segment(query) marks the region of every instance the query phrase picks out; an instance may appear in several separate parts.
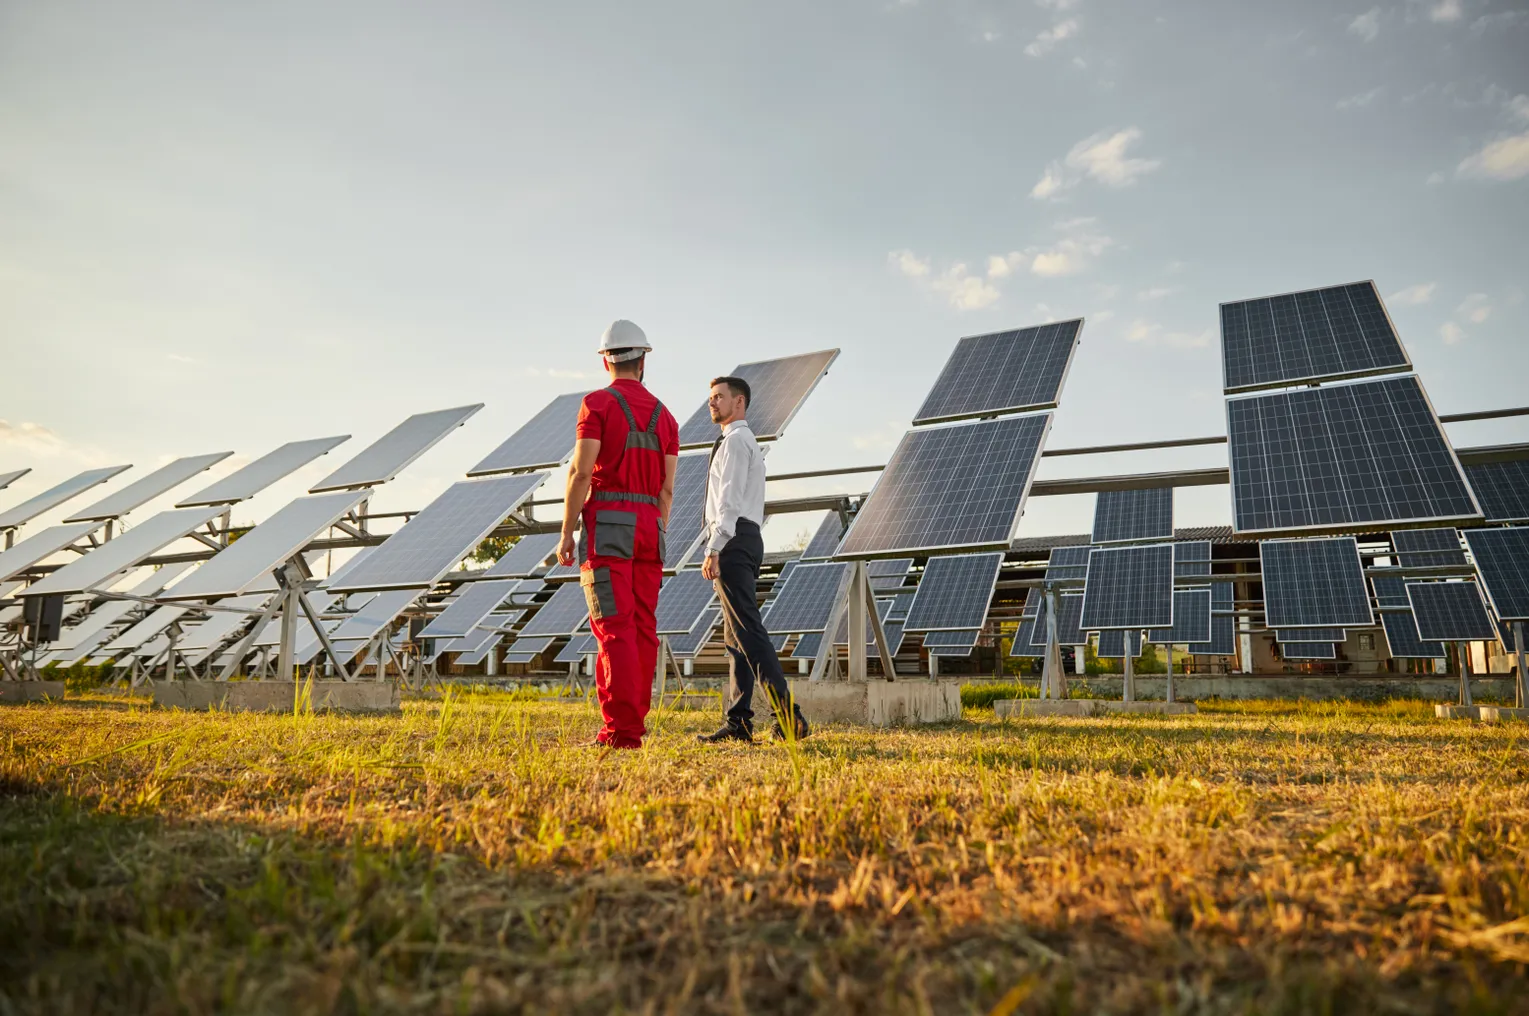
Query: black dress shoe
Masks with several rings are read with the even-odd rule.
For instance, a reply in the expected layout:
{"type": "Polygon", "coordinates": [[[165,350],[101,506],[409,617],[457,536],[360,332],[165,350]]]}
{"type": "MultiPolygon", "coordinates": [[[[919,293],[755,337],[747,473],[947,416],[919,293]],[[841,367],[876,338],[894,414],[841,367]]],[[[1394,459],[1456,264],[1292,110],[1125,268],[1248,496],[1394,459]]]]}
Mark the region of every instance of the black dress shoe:
{"type": "Polygon", "coordinates": [[[752,734],[747,730],[729,725],[725,725],[712,734],[698,735],[697,740],[703,743],[716,744],[724,744],[730,742],[752,743],[752,734]]]}
{"type": "MultiPolygon", "coordinates": [[[[806,720],[798,713],[795,717],[795,730],[793,739],[797,741],[805,739],[810,733],[810,728],[806,720]]],[[[773,724],[771,735],[775,741],[787,741],[786,733],[778,721],[773,724]]]]}

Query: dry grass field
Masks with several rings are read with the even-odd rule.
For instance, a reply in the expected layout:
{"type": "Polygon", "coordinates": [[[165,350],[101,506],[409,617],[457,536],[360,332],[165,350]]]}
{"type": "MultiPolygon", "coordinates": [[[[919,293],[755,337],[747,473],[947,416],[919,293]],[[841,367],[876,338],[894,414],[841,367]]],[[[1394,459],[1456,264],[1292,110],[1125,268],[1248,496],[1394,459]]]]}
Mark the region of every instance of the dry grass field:
{"type": "Polygon", "coordinates": [[[588,705],[487,694],[408,704],[401,718],[187,714],[103,699],[0,709],[0,1013],[666,1012],[1035,1013],[1529,1013],[1529,727],[1445,723],[1419,703],[1381,705],[1213,704],[1195,718],[1001,721],[976,708],[959,725],[901,732],[825,729],[798,747],[704,748],[691,739],[712,717],[669,713],[646,751],[611,754],[576,746],[594,729],[588,705]]]}

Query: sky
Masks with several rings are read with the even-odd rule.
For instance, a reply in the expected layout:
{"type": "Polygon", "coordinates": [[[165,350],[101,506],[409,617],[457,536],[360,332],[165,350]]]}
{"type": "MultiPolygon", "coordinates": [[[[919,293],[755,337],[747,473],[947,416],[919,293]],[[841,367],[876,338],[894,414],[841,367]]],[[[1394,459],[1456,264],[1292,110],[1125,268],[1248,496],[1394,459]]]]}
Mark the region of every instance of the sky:
{"type": "MultiPolygon", "coordinates": [[[[599,385],[598,335],[614,317],[635,319],[653,341],[649,384],[682,420],[704,400],[708,378],[746,361],[837,346],[840,358],[768,458],[774,472],[885,462],[958,337],[1080,316],[1086,325],[1049,442],[1053,448],[1225,433],[1216,306],[1221,302],[1373,278],[1439,413],[1525,404],[1529,308],[1529,4],[1482,0],[1249,4],[1084,0],[718,3],[96,3],[0,1],[0,469],[33,468],[0,497],[5,507],[86,466],[133,462],[120,483],[177,455],[234,450],[215,477],[289,439],[352,433],[352,442],[235,511],[236,521],[256,522],[410,413],[482,401],[485,408],[376,496],[377,511],[421,507],[557,394],[599,385]]],[[[1045,460],[1043,478],[1224,465],[1225,448],[1045,460]]],[[[1033,499],[1020,534],[1087,532],[1093,498],[1033,499]]],[[[1229,523],[1228,488],[1180,490],[1179,525],[1229,523]]],[[[1457,446],[1529,440],[1529,422],[1512,420],[1450,426],[1457,446]]],[[[861,477],[771,484],[771,497],[866,489],[861,477]]],[[[790,515],[766,530],[778,548],[816,520],[790,515]]]]}

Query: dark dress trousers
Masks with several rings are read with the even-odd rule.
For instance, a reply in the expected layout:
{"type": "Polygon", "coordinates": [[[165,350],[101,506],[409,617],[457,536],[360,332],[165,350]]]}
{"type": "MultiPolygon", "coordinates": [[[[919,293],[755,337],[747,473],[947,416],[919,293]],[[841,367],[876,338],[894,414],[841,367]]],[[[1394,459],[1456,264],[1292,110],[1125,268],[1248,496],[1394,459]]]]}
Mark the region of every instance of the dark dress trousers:
{"type": "Polygon", "coordinates": [[[762,620],[756,600],[758,578],[763,556],[763,542],[759,526],[748,519],[740,518],[734,535],[718,556],[720,575],[716,584],[723,611],[724,643],[731,657],[729,690],[726,701],[726,721],[728,725],[752,733],[753,721],[752,696],[757,682],[763,682],[768,692],[776,718],[784,727],[788,713],[789,691],[778,658],[762,620]]]}

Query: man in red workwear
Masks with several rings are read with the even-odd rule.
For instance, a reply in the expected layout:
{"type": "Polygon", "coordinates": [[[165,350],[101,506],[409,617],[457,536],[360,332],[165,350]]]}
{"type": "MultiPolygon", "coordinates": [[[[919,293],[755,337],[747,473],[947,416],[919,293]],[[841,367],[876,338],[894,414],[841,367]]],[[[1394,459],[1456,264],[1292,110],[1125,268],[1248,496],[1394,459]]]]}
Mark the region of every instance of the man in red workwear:
{"type": "Polygon", "coordinates": [[[656,606],[662,577],[664,536],[671,505],[679,448],[677,421],[642,384],[646,354],[652,349],[642,329],[628,320],[617,320],[605,331],[598,350],[613,381],[609,387],[589,394],[582,402],[566,491],[559,560],[568,566],[578,559],[593,632],[600,645],[595,681],[604,723],[594,743],[614,748],[640,748],[657,661],[656,606]],[[576,550],[574,530],[581,520],[583,530],[576,550]]]}

